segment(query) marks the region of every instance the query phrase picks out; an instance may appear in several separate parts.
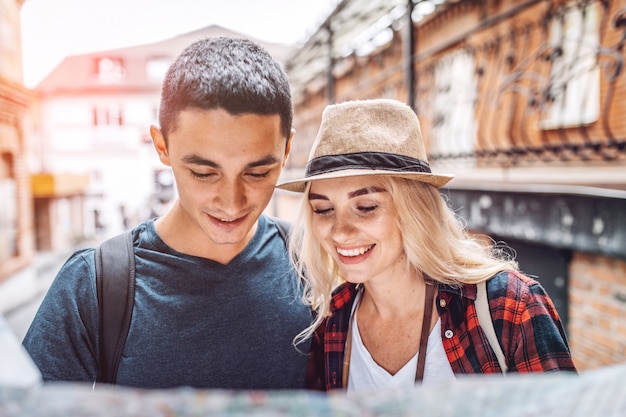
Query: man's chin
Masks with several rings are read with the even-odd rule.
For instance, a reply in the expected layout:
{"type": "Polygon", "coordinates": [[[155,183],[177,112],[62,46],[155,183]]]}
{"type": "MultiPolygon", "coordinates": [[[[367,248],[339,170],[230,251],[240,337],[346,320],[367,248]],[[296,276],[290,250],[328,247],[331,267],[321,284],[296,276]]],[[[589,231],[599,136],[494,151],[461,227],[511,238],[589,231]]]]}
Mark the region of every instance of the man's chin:
{"type": "Polygon", "coordinates": [[[215,244],[222,245],[230,245],[232,246],[237,245],[242,243],[245,239],[241,238],[229,237],[217,236],[213,235],[211,239],[215,244]]]}
{"type": "Polygon", "coordinates": [[[237,228],[230,230],[224,230],[220,228],[213,228],[209,231],[209,235],[214,243],[222,245],[229,245],[246,244],[250,240],[248,239],[252,234],[252,227],[248,227],[244,224],[237,228]]]}

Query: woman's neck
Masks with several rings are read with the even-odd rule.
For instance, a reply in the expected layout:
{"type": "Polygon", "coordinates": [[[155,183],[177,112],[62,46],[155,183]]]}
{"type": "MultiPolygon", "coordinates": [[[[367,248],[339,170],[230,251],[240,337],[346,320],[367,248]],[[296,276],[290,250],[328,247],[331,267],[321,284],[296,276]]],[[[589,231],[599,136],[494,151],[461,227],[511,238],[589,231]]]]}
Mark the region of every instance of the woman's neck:
{"type": "Polygon", "coordinates": [[[383,283],[379,281],[375,283],[370,282],[364,283],[364,290],[361,295],[362,299],[360,303],[360,314],[365,314],[369,315],[374,314],[384,320],[400,316],[404,316],[422,312],[425,289],[425,283],[420,274],[408,274],[403,277],[395,277],[392,281],[383,283]]]}

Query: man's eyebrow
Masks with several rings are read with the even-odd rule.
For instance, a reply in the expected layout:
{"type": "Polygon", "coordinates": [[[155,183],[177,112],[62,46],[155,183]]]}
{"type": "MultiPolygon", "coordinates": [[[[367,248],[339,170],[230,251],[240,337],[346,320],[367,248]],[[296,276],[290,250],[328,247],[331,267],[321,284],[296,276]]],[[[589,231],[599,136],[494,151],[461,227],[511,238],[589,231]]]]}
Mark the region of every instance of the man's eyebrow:
{"type": "Polygon", "coordinates": [[[275,156],[271,155],[268,155],[263,158],[257,161],[252,162],[246,165],[247,168],[254,168],[254,167],[270,165],[280,162],[275,156]]]}
{"type": "Polygon", "coordinates": [[[187,155],[182,158],[182,162],[185,163],[197,165],[208,166],[215,168],[220,168],[220,165],[215,162],[205,158],[199,156],[194,154],[190,155],[187,155]]]}
{"type": "MultiPolygon", "coordinates": [[[[205,158],[198,155],[193,154],[182,157],[182,162],[184,163],[196,165],[207,166],[218,169],[222,167],[219,164],[211,160],[205,158]]],[[[246,168],[254,168],[254,167],[270,165],[280,162],[276,157],[272,155],[268,155],[261,159],[256,161],[251,162],[246,165],[246,168]]]]}

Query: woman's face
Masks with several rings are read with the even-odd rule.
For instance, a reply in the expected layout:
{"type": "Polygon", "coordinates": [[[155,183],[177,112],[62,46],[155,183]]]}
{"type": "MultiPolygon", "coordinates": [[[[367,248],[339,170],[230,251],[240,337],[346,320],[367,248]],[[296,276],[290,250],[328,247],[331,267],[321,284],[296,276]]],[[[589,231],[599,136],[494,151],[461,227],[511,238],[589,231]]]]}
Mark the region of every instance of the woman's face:
{"type": "Polygon", "coordinates": [[[385,283],[398,274],[404,274],[406,266],[401,232],[397,225],[397,211],[391,195],[382,179],[376,175],[352,177],[312,181],[308,197],[308,201],[312,209],[312,232],[324,249],[336,262],[343,278],[352,283],[379,282],[385,283]]]}

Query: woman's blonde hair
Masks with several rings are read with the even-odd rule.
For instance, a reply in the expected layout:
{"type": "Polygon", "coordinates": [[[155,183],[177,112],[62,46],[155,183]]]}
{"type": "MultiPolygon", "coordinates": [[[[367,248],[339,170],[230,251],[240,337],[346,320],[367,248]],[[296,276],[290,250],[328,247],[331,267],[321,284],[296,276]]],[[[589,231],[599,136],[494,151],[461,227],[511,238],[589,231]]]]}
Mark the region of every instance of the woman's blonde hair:
{"type": "MultiPolygon", "coordinates": [[[[391,196],[397,211],[397,226],[402,232],[404,249],[408,262],[415,270],[427,275],[438,282],[454,286],[479,283],[506,269],[518,270],[517,264],[506,246],[470,234],[460,219],[449,207],[438,189],[432,185],[413,180],[390,176],[382,176],[385,189],[391,196]]],[[[304,288],[304,300],[316,313],[315,320],[294,339],[296,343],[307,339],[330,312],[330,303],[333,291],[344,282],[332,257],[324,251],[312,232],[312,210],[308,200],[310,182],[305,189],[299,214],[294,224],[289,243],[290,257],[298,272],[304,288]]]]}

